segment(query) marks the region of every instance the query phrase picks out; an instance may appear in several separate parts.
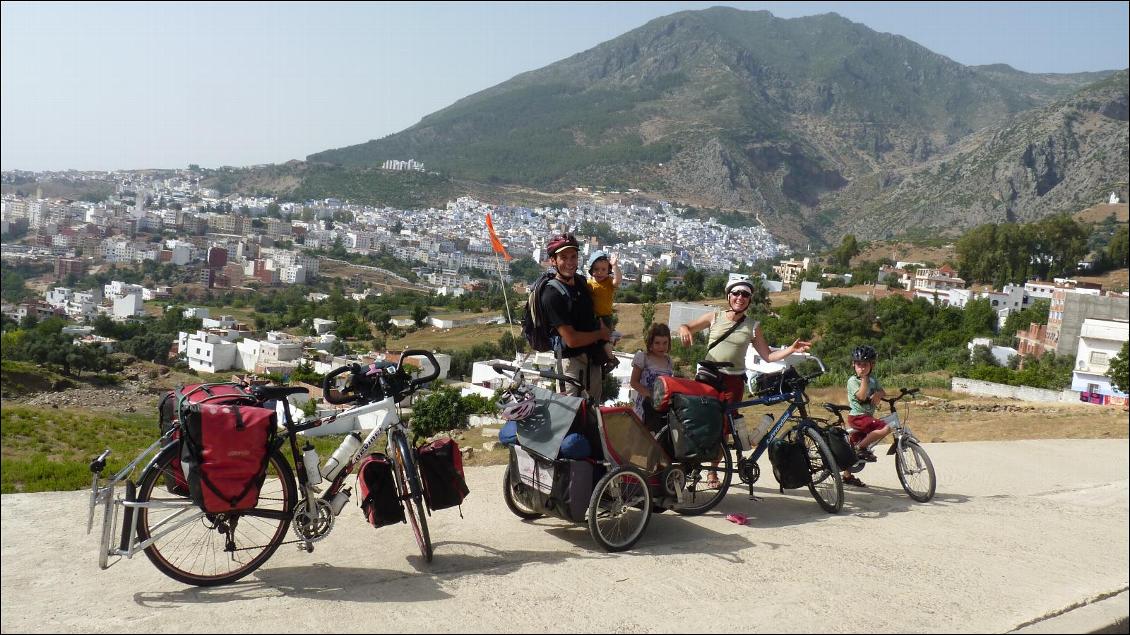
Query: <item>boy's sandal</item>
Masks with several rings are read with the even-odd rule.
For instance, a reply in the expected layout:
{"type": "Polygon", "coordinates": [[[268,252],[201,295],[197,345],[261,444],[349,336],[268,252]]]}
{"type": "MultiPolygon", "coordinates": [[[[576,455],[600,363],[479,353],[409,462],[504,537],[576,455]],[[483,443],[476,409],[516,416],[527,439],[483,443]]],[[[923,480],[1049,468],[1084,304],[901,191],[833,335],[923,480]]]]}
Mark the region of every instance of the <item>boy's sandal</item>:
{"type": "Polygon", "coordinates": [[[843,479],[843,483],[847,485],[851,485],[857,487],[863,488],[867,487],[863,481],[853,474],[843,479]]]}

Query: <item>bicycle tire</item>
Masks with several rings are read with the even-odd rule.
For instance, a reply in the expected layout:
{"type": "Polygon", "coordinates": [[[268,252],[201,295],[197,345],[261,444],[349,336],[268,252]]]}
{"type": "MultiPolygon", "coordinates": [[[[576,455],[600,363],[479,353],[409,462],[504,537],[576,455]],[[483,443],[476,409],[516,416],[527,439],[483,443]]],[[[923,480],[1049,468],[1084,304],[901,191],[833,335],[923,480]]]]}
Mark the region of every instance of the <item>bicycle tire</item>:
{"type": "Polygon", "coordinates": [[[688,460],[676,461],[683,468],[685,476],[683,491],[683,502],[675,504],[672,508],[678,514],[691,516],[704,514],[712,509],[725,498],[733,478],[732,459],[730,452],[725,446],[721,444],[720,463],[715,467],[710,460],[688,460]],[[720,483],[717,488],[712,488],[707,485],[707,476],[710,471],[717,471],[720,483]]]}
{"type": "Polygon", "coordinates": [[[393,454],[398,487],[400,491],[407,517],[421,554],[427,563],[433,560],[433,548],[426,519],[424,497],[420,476],[409,445],[403,432],[394,429],[391,433],[390,445],[395,449],[393,454]]]}
{"type": "Polygon", "coordinates": [[[647,526],[651,516],[651,494],[646,479],[640,471],[633,467],[621,467],[608,472],[598,482],[591,497],[587,517],[590,534],[601,547],[610,552],[619,552],[629,549],[639,540],[647,526]]]}
{"type": "Polygon", "coordinates": [[[810,481],[808,487],[813,497],[824,510],[830,513],[838,513],[842,508],[844,501],[842,478],[840,471],[831,452],[821,434],[811,426],[805,426],[803,432],[810,465],[810,481]]]}
{"type": "Polygon", "coordinates": [[[923,448],[915,441],[905,440],[901,443],[897,443],[895,460],[898,477],[903,488],[912,499],[919,502],[929,502],[935,494],[936,482],[936,476],[932,462],[923,448]],[[916,477],[924,474],[924,482],[916,477]]]}
{"type": "Polygon", "coordinates": [[[530,520],[542,517],[543,514],[525,506],[515,497],[514,492],[516,485],[511,479],[511,468],[509,464],[504,471],[503,482],[503,494],[504,500],[509,510],[515,515],[525,520],[530,520]]]}
{"type": "Polygon", "coordinates": [[[285,539],[297,497],[297,489],[293,472],[285,458],[277,450],[270,455],[267,472],[256,507],[252,511],[223,515],[205,514],[185,497],[171,493],[164,487],[167,477],[172,477],[172,460],[179,458],[180,444],[176,443],[163,450],[143,474],[137,487],[136,500],[140,503],[173,503],[179,506],[171,508],[141,506],[136,509],[138,542],[143,543],[162,529],[162,524],[185,512],[192,520],[159,537],[143,551],[159,571],[180,582],[196,586],[217,586],[237,581],[257,569],[269,559],[285,539]],[[225,550],[225,525],[229,527],[235,550],[230,552],[225,550]]]}

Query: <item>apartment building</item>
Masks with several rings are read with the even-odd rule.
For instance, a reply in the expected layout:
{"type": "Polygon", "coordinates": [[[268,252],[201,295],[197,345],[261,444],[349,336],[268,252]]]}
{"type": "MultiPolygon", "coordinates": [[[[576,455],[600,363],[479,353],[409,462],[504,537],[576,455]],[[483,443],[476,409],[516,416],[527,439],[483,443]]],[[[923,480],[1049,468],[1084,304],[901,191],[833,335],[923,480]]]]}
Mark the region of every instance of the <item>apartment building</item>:
{"type": "Polygon", "coordinates": [[[1130,339],[1130,323],[1125,319],[1119,320],[1085,319],[1081,327],[1071,389],[1080,392],[1089,403],[1109,404],[1112,398],[1121,399],[1121,404],[1125,403],[1127,393],[1112,386],[1108,373],[1111,360],[1119,354],[1123,345],[1130,339]]]}

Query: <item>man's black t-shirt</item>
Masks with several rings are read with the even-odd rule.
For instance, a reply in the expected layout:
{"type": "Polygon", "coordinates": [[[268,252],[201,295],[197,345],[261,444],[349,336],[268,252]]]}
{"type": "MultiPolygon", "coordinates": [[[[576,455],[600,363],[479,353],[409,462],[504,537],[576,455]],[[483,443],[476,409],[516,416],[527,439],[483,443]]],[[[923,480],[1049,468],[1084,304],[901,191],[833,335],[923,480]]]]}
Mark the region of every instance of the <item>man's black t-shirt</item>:
{"type": "MultiPolygon", "coordinates": [[[[574,285],[564,285],[569,292],[569,300],[550,284],[546,284],[541,291],[541,301],[547,324],[554,329],[562,325],[569,325],[579,332],[597,331],[600,327],[595,317],[594,308],[587,281],[582,275],[574,275],[574,285]]],[[[579,348],[563,347],[562,357],[570,358],[589,351],[596,344],[579,348]]]]}

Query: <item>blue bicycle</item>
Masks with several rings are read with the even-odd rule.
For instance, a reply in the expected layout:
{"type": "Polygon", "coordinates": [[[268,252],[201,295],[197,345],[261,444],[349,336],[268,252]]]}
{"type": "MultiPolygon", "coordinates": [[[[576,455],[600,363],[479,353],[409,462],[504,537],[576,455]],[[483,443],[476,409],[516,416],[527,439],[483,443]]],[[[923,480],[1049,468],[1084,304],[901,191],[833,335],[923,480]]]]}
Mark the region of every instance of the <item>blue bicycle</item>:
{"type": "MultiPolygon", "coordinates": [[[[753,496],[753,485],[760,477],[760,469],[757,462],[773,441],[789,435],[803,442],[806,451],[810,476],[807,486],[818,504],[829,513],[837,513],[842,509],[844,498],[840,470],[824,437],[819,422],[809,417],[807,406],[809,400],[805,392],[810,381],[824,373],[827,369],[817,357],[808,357],[819,369],[806,375],[791,367],[782,372],[762,375],[751,380],[749,388],[756,398],[731,405],[725,415],[730,430],[735,431],[726,447],[734,452],[733,469],[728,465],[717,467],[718,471],[723,473],[722,490],[726,490],[731,480],[731,473],[736,473],[744,484],[749,485],[750,495],[753,496]],[[736,431],[747,429],[738,410],[751,406],[772,405],[787,402],[787,407],[758,440],[756,433],[751,438],[736,431]]],[[[700,365],[716,370],[729,364],[704,361],[700,365]]]]}

